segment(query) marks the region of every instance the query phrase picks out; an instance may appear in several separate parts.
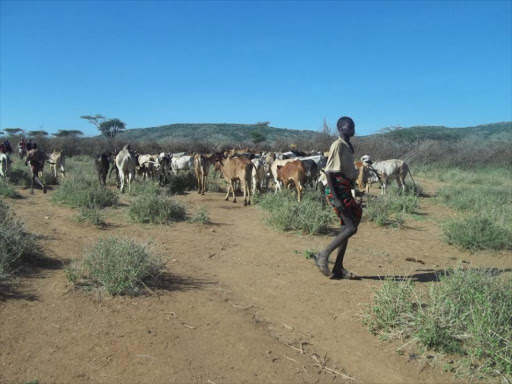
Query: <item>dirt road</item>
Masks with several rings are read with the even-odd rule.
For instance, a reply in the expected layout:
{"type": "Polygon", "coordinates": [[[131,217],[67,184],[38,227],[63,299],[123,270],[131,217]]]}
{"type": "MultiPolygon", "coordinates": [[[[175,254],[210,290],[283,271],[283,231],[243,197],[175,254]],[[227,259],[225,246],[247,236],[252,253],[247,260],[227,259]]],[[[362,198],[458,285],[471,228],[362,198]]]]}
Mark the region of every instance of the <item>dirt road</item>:
{"type": "MultiPolygon", "coordinates": [[[[303,256],[305,249],[321,249],[330,239],[326,236],[303,236],[278,232],[264,225],[264,213],[260,209],[224,201],[221,194],[212,192],[203,197],[193,193],[180,197],[193,210],[199,205],[208,208],[213,225],[181,223],[170,226],[143,226],[130,223],[124,206],[107,210],[108,229],[102,230],[73,221],[74,210],[50,204],[51,192],[46,195],[20,190],[24,199],[7,201],[29,230],[46,235],[44,245],[48,256],[55,260],[25,273],[14,286],[2,288],[0,307],[0,382],[20,382],[37,380],[41,383],[93,382],[98,383],[321,383],[342,382],[379,383],[437,383],[453,381],[453,377],[410,355],[406,346],[402,356],[394,351],[404,343],[379,341],[362,324],[358,314],[371,301],[372,291],[384,276],[411,276],[420,284],[435,284],[435,272],[455,266],[460,258],[471,266],[510,267],[510,254],[463,253],[441,241],[438,219],[454,214],[428,199],[422,199],[422,220],[409,220],[403,230],[381,228],[365,221],[352,241],[346,259],[346,267],[363,278],[359,281],[331,281],[319,273],[312,262],[303,256]],[[127,237],[150,243],[154,252],[166,259],[168,271],[160,285],[139,298],[111,297],[73,287],[67,280],[64,267],[70,260],[82,258],[83,250],[99,238],[110,235],[127,237]],[[408,257],[419,259],[426,264],[405,261],[408,257]]],[[[421,180],[426,189],[436,187],[425,180],[421,180]]]]}

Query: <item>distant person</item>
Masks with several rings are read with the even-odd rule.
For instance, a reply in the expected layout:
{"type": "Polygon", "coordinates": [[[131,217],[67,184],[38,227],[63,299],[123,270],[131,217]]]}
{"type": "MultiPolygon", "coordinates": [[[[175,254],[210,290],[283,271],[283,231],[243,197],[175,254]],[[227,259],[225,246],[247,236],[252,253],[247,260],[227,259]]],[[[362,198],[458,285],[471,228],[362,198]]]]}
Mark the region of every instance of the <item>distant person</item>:
{"type": "Polygon", "coordinates": [[[6,139],[3,144],[4,144],[6,152],[7,153],[10,155],[12,154],[12,147],[8,139],[6,139]]]}
{"type": "Polygon", "coordinates": [[[27,152],[31,150],[32,150],[32,143],[30,138],[26,144],[26,148],[27,152]]]}
{"type": "Polygon", "coordinates": [[[18,144],[18,150],[20,159],[24,158],[23,157],[26,153],[26,143],[24,138],[22,138],[18,144]]]}
{"type": "Polygon", "coordinates": [[[322,251],[315,255],[315,263],[323,274],[334,279],[354,279],[357,277],[344,268],[343,262],[349,238],[355,234],[362,216],[362,208],[353,198],[351,191],[358,176],[358,172],[354,165],[354,150],[350,140],[355,134],[355,125],[351,117],[341,117],[336,124],[340,137],[331,145],[325,171],[328,185],[325,189],[326,198],[340,220],[341,230],[331,243],[322,251]],[[338,250],[335,264],[331,275],[328,264],[329,257],[336,248],[338,250]]]}

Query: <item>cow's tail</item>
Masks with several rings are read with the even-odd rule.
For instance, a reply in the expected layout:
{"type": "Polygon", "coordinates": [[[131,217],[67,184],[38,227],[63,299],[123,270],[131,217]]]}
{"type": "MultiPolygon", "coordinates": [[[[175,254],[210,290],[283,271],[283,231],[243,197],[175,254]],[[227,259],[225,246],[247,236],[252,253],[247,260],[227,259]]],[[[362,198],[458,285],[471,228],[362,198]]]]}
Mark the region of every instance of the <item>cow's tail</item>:
{"type": "Polygon", "coordinates": [[[409,167],[408,169],[408,173],[413,182],[414,186],[416,186],[415,180],[413,179],[412,174],[410,171],[409,167]]]}

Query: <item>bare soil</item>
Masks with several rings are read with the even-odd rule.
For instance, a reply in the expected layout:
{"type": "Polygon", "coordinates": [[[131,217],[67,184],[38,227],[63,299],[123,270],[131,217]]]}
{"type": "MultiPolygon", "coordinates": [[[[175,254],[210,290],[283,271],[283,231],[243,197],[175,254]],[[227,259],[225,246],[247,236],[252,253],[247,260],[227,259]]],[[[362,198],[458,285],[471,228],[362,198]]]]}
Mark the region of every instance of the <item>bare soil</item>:
{"type": "MultiPolygon", "coordinates": [[[[455,213],[430,198],[421,199],[421,215],[408,219],[404,229],[386,229],[364,221],[350,242],[345,266],[361,277],[359,281],[333,281],[321,275],[312,262],[304,257],[305,249],[320,249],[330,241],[330,236],[307,236],[281,233],[264,225],[265,213],[256,207],[244,207],[240,199],[236,204],[224,201],[222,193],[207,193],[204,197],[193,193],[179,197],[194,211],[199,205],[207,208],[213,223],[209,225],[179,223],[168,227],[131,224],[125,212],[129,197],[123,196],[120,207],[106,210],[108,227],[104,230],[74,222],[75,210],[50,203],[51,190],[46,196],[38,189],[34,196],[21,189],[22,199],[6,201],[29,230],[45,236],[44,247],[50,260],[25,271],[15,282],[0,290],[0,383],[19,383],[34,380],[44,383],[319,383],[346,382],[375,383],[441,383],[458,381],[427,359],[421,359],[407,346],[396,352],[405,342],[385,342],[370,333],[361,322],[360,313],[371,301],[373,288],[377,288],[385,276],[411,277],[420,284],[436,284],[436,273],[456,266],[460,259],[469,267],[512,268],[511,252],[466,254],[442,242],[439,221],[455,213]],[[99,291],[73,287],[66,278],[65,266],[72,260],[81,258],[85,249],[104,236],[123,236],[151,243],[152,250],[167,260],[167,271],[158,286],[149,286],[145,295],[137,297],[111,297],[99,291]]],[[[420,180],[428,193],[433,194],[439,185],[429,180],[420,180]]]]}

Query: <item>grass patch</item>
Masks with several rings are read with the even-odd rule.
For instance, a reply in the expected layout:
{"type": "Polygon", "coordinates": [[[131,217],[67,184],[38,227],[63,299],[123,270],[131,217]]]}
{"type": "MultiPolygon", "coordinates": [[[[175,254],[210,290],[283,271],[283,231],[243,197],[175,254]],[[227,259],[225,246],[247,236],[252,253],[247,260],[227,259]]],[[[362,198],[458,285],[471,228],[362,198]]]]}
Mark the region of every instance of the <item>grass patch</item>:
{"type": "Polygon", "coordinates": [[[17,167],[12,167],[10,170],[8,177],[9,178],[9,182],[15,185],[20,186],[27,188],[29,188],[31,184],[31,172],[28,167],[21,168],[17,167]]]}
{"type": "Polygon", "coordinates": [[[409,193],[400,193],[396,190],[391,190],[386,195],[374,197],[368,200],[367,208],[363,210],[363,212],[370,222],[374,222],[380,226],[401,227],[405,221],[404,217],[408,214],[413,214],[419,207],[419,200],[414,189],[409,193]]]}
{"type": "Polygon", "coordinates": [[[14,188],[7,184],[0,181],[0,196],[15,199],[20,198],[21,196],[14,188]]]}
{"type": "Polygon", "coordinates": [[[510,219],[512,215],[512,187],[496,187],[492,185],[448,185],[439,190],[438,197],[443,203],[460,213],[459,217],[450,218],[443,223],[442,228],[445,241],[462,249],[470,251],[487,250],[512,250],[512,223],[510,219]]]}
{"type": "Polygon", "coordinates": [[[14,216],[9,212],[9,208],[0,200],[0,280],[7,278],[18,266],[24,262],[29,262],[43,256],[42,248],[38,242],[38,236],[26,231],[22,222],[15,220],[14,216]]]}
{"type": "Polygon", "coordinates": [[[386,338],[413,338],[424,348],[442,353],[459,355],[460,359],[454,363],[459,373],[496,376],[495,375],[512,377],[512,278],[496,276],[495,270],[467,270],[460,268],[440,277],[440,281],[431,285],[429,292],[422,294],[410,280],[398,281],[385,280],[380,289],[375,292],[373,306],[364,314],[364,321],[374,333],[379,334],[386,338]]]}
{"type": "Polygon", "coordinates": [[[131,195],[134,196],[149,195],[147,194],[157,195],[161,195],[163,189],[156,184],[150,181],[140,181],[136,179],[131,183],[131,195]]]}
{"type": "Polygon", "coordinates": [[[207,208],[201,207],[197,210],[197,212],[195,213],[190,217],[190,221],[196,223],[206,224],[210,224],[211,222],[207,208]]]}
{"type": "Polygon", "coordinates": [[[316,234],[325,233],[330,225],[334,223],[336,218],[331,209],[327,204],[325,198],[321,193],[309,190],[305,192],[301,202],[299,203],[295,192],[286,190],[276,194],[270,193],[254,195],[254,202],[269,214],[265,221],[270,225],[282,231],[294,231],[309,234],[316,234]]]}
{"type": "Polygon", "coordinates": [[[78,214],[74,216],[75,221],[80,222],[78,223],[88,222],[96,226],[101,228],[105,228],[106,224],[104,216],[99,208],[96,207],[92,208],[84,207],[80,207],[78,214]]]}
{"type": "Polygon", "coordinates": [[[134,222],[143,223],[168,224],[169,222],[182,221],[186,219],[186,207],[181,203],[172,199],[155,195],[148,194],[137,197],[129,207],[129,216],[134,222]]]}
{"type": "Polygon", "coordinates": [[[91,208],[91,209],[108,207],[117,204],[119,198],[118,194],[106,188],[100,186],[97,181],[92,178],[76,175],[76,176],[65,179],[57,190],[52,193],[52,201],[56,203],[70,206],[74,208],[81,207],[91,208]]]}
{"type": "Polygon", "coordinates": [[[443,235],[447,243],[472,252],[482,250],[512,250],[512,231],[499,223],[492,215],[473,214],[447,220],[442,226],[443,235]]]}
{"type": "Polygon", "coordinates": [[[73,283],[77,283],[81,280],[89,281],[96,285],[103,286],[111,295],[133,295],[140,294],[144,285],[144,281],[159,276],[162,266],[161,260],[157,257],[149,252],[147,246],[139,244],[131,240],[111,237],[104,239],[100,239],[97,244],[87,251],[82,263],[67,270],[68,279],[73,283]]]}

